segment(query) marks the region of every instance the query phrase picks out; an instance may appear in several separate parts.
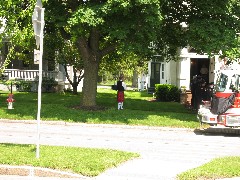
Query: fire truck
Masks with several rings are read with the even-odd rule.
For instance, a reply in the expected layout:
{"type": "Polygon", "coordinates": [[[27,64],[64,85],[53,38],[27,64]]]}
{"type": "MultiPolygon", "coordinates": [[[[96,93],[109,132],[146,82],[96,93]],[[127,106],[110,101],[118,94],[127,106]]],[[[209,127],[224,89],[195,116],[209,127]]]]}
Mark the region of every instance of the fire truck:
{"type": "Polygon", "coordinates": [[[238,63],[236,63],[230,66],[225,65],[218,71],[217,76],[216,82],[214,85],[214,92],[212,96],[210,101],[203,101],[198,110],[197,116],[199,120],[201,125],[205,123],[211,126],[221,126],[225,127],[236,128],[240,127],[240,92],[239,94],[240,88],[240,67],[238,63]]]}

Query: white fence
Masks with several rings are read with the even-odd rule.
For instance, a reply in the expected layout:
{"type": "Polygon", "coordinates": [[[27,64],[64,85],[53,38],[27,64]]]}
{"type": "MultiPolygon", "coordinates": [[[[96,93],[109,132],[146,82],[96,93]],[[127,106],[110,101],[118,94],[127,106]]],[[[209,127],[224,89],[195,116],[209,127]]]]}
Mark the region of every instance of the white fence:
{"type": "MultiPolygon", "coordinates": [[[[10,79],[22,80],[29,81],[33,81],[38,77],[39,73],[39,71],[37,70],[29,70],[11,69],[5,69],[4,74],[9,77],[7,78],[10,79]]],[[[60,82],[64,81],[63,78],[63,74],[62,72],[54,71],[43,71],[42,74],[43,77],[52,78],[58,82],[60,82]]]]}

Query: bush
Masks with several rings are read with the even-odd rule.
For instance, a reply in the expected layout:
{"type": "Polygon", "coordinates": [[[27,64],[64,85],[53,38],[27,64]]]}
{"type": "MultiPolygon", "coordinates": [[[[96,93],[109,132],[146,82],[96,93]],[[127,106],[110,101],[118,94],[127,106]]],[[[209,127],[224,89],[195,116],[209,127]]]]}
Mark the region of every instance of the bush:
{"type": "Polygon", "coordinates": [[[17,80],[13,83],[15,84],[18,91],[23,92],[30,92],[32,87],[32,82],[30,81],[21,80],[17,80]]]}
{"type": "MultiPolygon", "coordinates": [[[[45,92],[52,92],[56,91],[54,89],[57,85],[59,83],[52,78],[46,77],[42,77],[42,91],[45,92]]],[[[38,84],[39,79],[38,75],[35,79],[35,83],[38,84]]]]}
{"type": "Polygon", "coordinates": [[[168,102],[171,101],[179,102],[180,100],[180,93],[181,91],[177,86],[168,84],[156,84],[155,87],[155,96],[158,101],[168,102]]]}

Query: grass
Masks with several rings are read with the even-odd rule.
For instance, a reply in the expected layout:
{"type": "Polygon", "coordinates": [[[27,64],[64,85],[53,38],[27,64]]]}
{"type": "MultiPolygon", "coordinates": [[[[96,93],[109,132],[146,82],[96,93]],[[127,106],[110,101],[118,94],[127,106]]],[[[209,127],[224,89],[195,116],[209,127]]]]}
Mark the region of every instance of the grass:
{"type": "MultiPolygon", "coordinates": [[[[199,124],[195,114],[185,109],[184,106],[176,102],[152,102],[152,95],[142,92],[126,91],[125,95],[124,110],[120,111],[117,110],[116,91],[104,89],[98,89],[97,105],[107,107],[107,110],[101,111],[86,111],[73,108],[80,104],[80,98],[81,94],[77,96],[69,94],[45,93],[42,94],[41,120],[46,120],[58,121],[60,120],[68,122],[94,123],[105,124],[118,124],[137,125],[175,127],[184,128],[198,128],[199,124]]],[[[6,102],[7,97],[7,93],[1,93],[0,98],[0,117],[10,119],[21,119],[23,120],[36,119],[37,109],[37,93],[27,93],[13,93],[16,101],[13,106],[14,106],[14,110],[8,110],[6,102]]]]}
{"type": "Polygon", "coordinates": [[[240,176],[240,170],[239,172],[240,166],[240,157],[236,157],[230,156],[231,157],[217,158],[197,168],[192,169],[182,173],[178,175],[178,179],[181,180],[205,180],[209,180],[225,178],[238,177],[240,176]]]}
{"type": "Polygon", "coordinates": [[[39,159],[35,158],[35,145],[23,145],[9,144],[5,143],[0,145],[0,164],[15,165],[28,165],[38,167],[42,167],[71,172],[81,174],[85,176],[96,176],[98,175],[107,169],[114,167],[130,159],[138,157],[139,155],[135,153],[107,149],[87,148],[72,147],[56,146],[50,146],[42,145],[40,146],[41,156],[39,159]]]}
{"type": "MultiPolygon", "coordinates": [[[[117,110],[116,91],[105,89],[98,89],[97,104],[108,108],[103,111],[85,111],[73,108],[80,104],[80,98],[81,94],[77,96],[69,94],[45,93],[42,94],[42,99],[41,120],[48,120],[85,123],[114,124],[140,125],[153,126],[159,126],[185,128],[199,128],[199,123],[196,117],[196,114],[184,108],[184,106],[175,102],[156,102],[152,101],[152,95],[142,92],[126,91],[125,95],[124,110],[120,111],[117,110]]],[[[30,145],[20,145],[0,144],[0,164],[29,164],[35,166],[40,166],[60,169],[64,169],[90,176],[94,176],[100,173],[106,169],[117,165],[122,162],[137,156],[136,154],[127,153],[110,150],[73,148],[68,152],[68,147],[60,147],[42,146],[41,152],[46,154],[42,156],[51,157],[51,159],[40,159],[40,161],[34,159],[34,147],[30,145]],[[22,160],[20,157],[23,152],[29,152],[24,155],[22,160]],[[14,155],[7,154],[12,151],[14,155]],[[71,158],[71,162],[67,161],[71,158]]],[[[214,179],[218,178],[240,176],[240,157],[228,157],[216,159],[197,168],[179,174],[178,178],[182,180],[201,179],[214,179]]],[[[37,109],[37,93],[14,93],[15,101],[13,110],[8,110],[6,102],[7,97],[7,93],[2,92],[0,96],[0,117],[10,119],[24,119],[22,120],[36,119],[37,109]]]]}

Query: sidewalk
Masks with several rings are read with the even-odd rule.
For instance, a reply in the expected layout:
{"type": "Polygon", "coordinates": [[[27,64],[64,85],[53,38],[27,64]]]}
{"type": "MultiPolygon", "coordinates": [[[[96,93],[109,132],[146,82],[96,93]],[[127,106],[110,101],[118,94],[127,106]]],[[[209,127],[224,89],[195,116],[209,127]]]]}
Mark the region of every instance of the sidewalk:
{"type": "Polygon", "coordinates": [[[57,179],[66,180],[71,179],[86,180],[90,179],[90,178],[82,176],[82,175],[60,171],[55,170],[47,168],[34,167],[30,166],[18,166],[4,165],[0,165],[0,179],[24,179],[57,179]]]}

